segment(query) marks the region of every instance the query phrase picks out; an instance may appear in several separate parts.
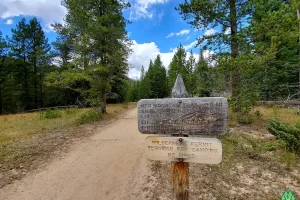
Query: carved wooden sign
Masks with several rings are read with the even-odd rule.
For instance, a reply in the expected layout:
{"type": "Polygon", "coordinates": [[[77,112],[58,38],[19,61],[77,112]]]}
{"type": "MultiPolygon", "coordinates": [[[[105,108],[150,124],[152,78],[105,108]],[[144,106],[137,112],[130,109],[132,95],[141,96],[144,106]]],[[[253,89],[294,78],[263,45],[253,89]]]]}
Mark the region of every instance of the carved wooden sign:
{"type": "Polygon", "coordinates": [[[141,133],[146,134],[174,134],[197,135],[221,135],[227,133],[228,113],[228,104],[226,99],[222,97],[209,97],[205,98],[180,98],[158,99],[143,99],[138,102],[138,128],[141,133]]]}
{"type": "Polygon", "coordinates": [[[145,147],[146,157],[151,160],[171,161],[182,162],[186,162],[208,164],[219,164],[222,159],[222,145],[219,139],[213,138],[205,138],[173,137],[154,137],[151,136],[146,138],[145,147]]]}

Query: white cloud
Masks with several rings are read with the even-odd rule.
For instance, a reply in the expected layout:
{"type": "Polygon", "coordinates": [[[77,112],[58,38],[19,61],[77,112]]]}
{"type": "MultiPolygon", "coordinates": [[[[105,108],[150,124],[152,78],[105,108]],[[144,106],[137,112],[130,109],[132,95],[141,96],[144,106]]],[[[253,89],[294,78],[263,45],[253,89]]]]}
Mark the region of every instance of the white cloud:
{"type": "MultiPolygon", "coordinates": [[[[170,51],[172,52],[162,53],[161,54],[160,50],[157,45],[153,42],[140,44],[133,40],[133,52],[129,57],[128,62],[132,68],[130,69],[128,74],[130,78],[135,79],[141,78],[140,77],[141,67],[144,66],[144,70],[148,70],[149,63],[151,58],[153,62],[159,53],[161,57],[161,61],[167,70],[169,65],[170,64],[175,53],[177,49],[175,48],[170,51]]],[[[204,52],[204,58],[209,60],[209,57],[215,53],[212,52],[207,50],[205,51],[204,52]]],[[[198,54],[194,52],[194,57],[196,61],[197,62],[199,58],[199,54],[198,54]]],[[[191,44],[187,45],[183,47],[187,50],[186,51],[190,49],[191,44]]],[[[187,60],[189,57],[191,52],[187,52],[187,60]]],[[[196,41],[192,43],[192,47],[194,45],[196,41]]]]}
{"type": "Polygon", "coordinates": [[[199,42],[196,40],[190,43],[191,44],[183,45],[183,47],[186,51],[195,47],[195,45],[199,42]]]}
{"type": "Polygon", "coordinates": [[[1,0],[0,3],[0,18],[6,19],[14,17],[23,15],[26,16],[35,16],[42,19],[43,21],[46,25],[48,30],[51,30],[50,26],[52,23],[59,22],[63,22],[63,19],[67,11],[66,10],[61,4],[61,0],[1,0]]]}
{"type": "Polygon", "coordinates": [[[171,33],[170,34],[165,37],[168,38],[169,38],[175,35],[174,34],[173,32],[171,33]]]}
{"type": "Polygon", "coordinates": [[[7,25],[9,25],[13,24],[13,20],[12,19],[8,19],[6,22],[7,25]]]}
{"type": "Polygon", "coordinates": [[[231,33],[231,32],[230,28],[228,28],[226,29],[224,34],[228,34],[227,35],[231,33]]]}
{"type": "Polygon", "coordinates": [[[176,36],[180,36],[185,35],[190,33],[190,30],[186,29],[184,30],[179,31],[181,32],[173,33],[175,32],[170,33],[167,37],[166,35],[166,38],[169,38],[176,35],[176,36]]]}
{"type": "Polygon", "coordinates": [[[139,44],[134,40],[133,39],[133,44],[132,48],[133,52],[129,57],[128,62],[133,68],[129,70],[129,77],[134,79],[139,78],[140,74],[141,68],[143,65],[145,70],[148,70],[149,63],[151,58],[153,62],[159,53],[161,57],[161,60],[166,69],[167,69],[173,57],[174,53],[172,52],[165,53],[161,53],[159,48],[158,47],[154,42],[139,44]]]}
{"type": "Polygon", "coordinates": [[[162,18],[164,14],[163,10],[158,16],[158,17],[159,22],[162,18]]]}
{"type": "Polygon", "coordinates": [[[216,30],[214,29],[209,29],[205,31],[204,35],[207,36],[213,35],[215,32],[216,34],[216,30]]]}
{"type": "MultiPolygon", "coordinates": [[[[155,14],[156,14],[156,10],[152,8],[151,10],[151,7],[156,4],[162,4],[167,2],[170,0],[131,0],[130,2],[132,6],[130,14],[130,20],[137,20],[143,18],[147,18],[152,19],[155,14]]],[[[157,16],[160,17],[161,13],[157,16]]]]}

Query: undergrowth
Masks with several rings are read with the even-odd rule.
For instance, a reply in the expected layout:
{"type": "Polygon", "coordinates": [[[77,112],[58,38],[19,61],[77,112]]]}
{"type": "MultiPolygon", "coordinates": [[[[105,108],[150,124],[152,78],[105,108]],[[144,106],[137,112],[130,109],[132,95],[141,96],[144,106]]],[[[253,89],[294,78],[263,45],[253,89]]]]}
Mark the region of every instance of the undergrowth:
{"type": "Polygon", "coordinates": [[[277,118],[274,118],[270,119],[267,125],[267,128],[269,132],[275,136],[279,140],[281,140],[285,142],[288,149],[297,153],[300,153],[300,134],[299,123],[295,126],[293,126],[287,123],[282,122],[278,119],[277,118]]]}
{"type": "Polygon", "coordinates": [[[101,119],[102,119],[102,114],[99,109],[95,108],[93,109],[92,109],[81,115],[80,115],[76,121],[77,125],[80,125],[95,121],[97,121],[101,119]]]}
{"type": "Polygon", "coordinates": [[[60,110],[58,109],[53,109],[55,110],[48,109],[50,110],[40,111],[39,114],[40,119],[45,119],[43,118],[49,119],[53,119],[62,117],[62,114],[60,110]]]}

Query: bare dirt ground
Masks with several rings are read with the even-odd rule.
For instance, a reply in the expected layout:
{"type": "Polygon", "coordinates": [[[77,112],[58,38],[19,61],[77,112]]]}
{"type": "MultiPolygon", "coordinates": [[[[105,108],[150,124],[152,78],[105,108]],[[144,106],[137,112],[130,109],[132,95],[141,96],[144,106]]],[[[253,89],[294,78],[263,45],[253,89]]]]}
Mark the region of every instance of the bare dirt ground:
{"type": "Polygon", "coordinates": [[[145,199],[149,196],[147,191],[142,192],[142,187],[146,185],[147,175],[152,172],[148,172],[147,161],[144,155],[143,146],[145,136],[139,133],[137,129],[137,120],[136,116],[137,110],[133,108],[121,116],[116,121],[103,127],[99,127],[96,134],[79,143],[74,145],[69,152],[52,161],[49,165],[32,172],[23,179],[5,187],[0,190],[0,199],[15,200],[67,199],[78,200],[86,199],[90,200],[95,199],[145,199]]]}
{"type": "MultiPolygon", "coordinates": [[[[90,131],[95,132],[90,136],[75,143],[67,153],[61,153],[48,164],[30,172],[22,179],[0,189],[0,200],[99,200],[132,200],[136,199],[143,200],[164,200],[171,199],[171,166],[169,162],[148,161],[144,154],[144,141],[146,136],[139,133],[137,127],[137,108],[128,111],[111,122],[90,131]]],[[[253,140],[247,136],[256,134],[240,128],[231,131],[225,136],[220,138],[223,144],[223,162],[219,165],[212,165],[190,164],[190,199],[279,199],[285,189],[290,188],[298,196],[300,192],[299,159],[291,168],[278,160],[276,151],[261,151],[253,140]]],[[[261,140],[269,140],[269,134],[260,132],[255,138],[261,140]]]]}

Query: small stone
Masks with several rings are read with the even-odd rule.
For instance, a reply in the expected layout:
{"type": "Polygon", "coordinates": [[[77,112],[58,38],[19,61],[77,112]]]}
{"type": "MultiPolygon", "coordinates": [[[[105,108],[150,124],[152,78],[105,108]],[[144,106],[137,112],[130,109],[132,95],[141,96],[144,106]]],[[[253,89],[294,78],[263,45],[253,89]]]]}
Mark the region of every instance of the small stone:
{"type": "Polygon", "coordinates": [[[25,167],[21,165],[21,166],[18,167],[21,169],[23,169],[25,167]]]}

